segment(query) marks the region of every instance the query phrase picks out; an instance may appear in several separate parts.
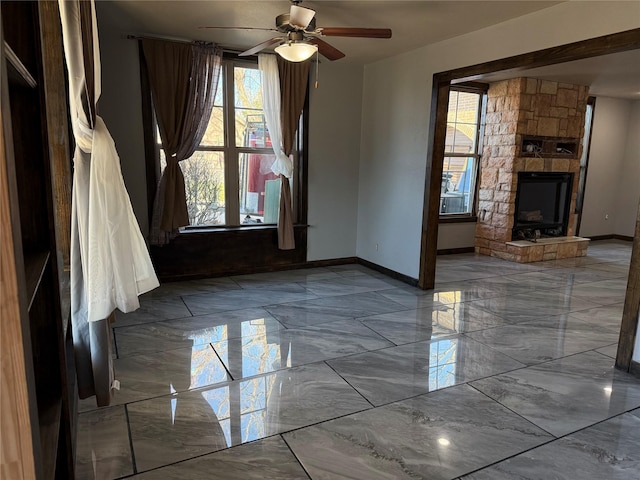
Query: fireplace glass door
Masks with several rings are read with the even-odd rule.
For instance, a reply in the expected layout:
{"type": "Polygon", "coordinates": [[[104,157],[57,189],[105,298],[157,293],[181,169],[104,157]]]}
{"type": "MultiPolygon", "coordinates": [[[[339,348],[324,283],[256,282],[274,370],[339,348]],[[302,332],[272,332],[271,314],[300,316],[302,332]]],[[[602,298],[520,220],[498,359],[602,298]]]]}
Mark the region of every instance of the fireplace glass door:
{"type": "Polygon", "coordinates": [[[531,239],[543,237],[555,237],[567,235],[573,179],[573,173],[541,172],[518,172],[518,185],[516,197],[514,224],[512,239],[516,240],[521,239],[531,239]]]}

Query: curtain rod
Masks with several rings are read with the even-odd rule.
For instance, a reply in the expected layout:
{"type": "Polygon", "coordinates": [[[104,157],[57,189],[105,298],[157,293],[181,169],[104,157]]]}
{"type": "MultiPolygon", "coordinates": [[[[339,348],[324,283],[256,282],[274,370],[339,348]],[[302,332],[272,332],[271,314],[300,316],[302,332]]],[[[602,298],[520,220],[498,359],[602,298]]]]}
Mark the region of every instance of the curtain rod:
{"type": "MultiPolygon", "coordinates": [[[[127,34],[125,38],[132,40],[140,40],[145,39],[154,40],[158,40],[170,42],[189,44],[197,42],[198,41],[192,40],[181,39],[166,37],[150,36],[127,34]]],[[[223,52],[224,53],[228,53],[236,55],[243,52],[243,50],[233,49],[221,47],[223,52]]],[[[319,59],[315,60],[311,59],[313,63],[322,63],[319,59]]],[[[247,58],[253,57],[257,58],[257,53],[247,58]]]]}
{"type": "MultiPolygon", "coordinates": [[[[169,42],[189,44],[196,43],[199,41],[182,39],[164,37],[152,36],[148,36],[128,34],[125,38],[132,40],[140,40],[144,39],[165,41],[169,42]]],[[[222,47],[223,53],[231,53],[235,54],[242,53],[242,50],[235,50],[227,48],[222,47]]],[[[215,43],[213,42],[206,42],[202,41],[205,43],[215,43]]]]}

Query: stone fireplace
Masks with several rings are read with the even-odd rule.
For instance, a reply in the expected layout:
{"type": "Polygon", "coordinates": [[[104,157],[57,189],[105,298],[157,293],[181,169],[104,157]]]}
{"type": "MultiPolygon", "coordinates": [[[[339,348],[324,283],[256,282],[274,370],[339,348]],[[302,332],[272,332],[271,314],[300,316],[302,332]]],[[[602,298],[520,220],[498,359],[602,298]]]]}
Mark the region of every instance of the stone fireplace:
{"type": "Polygon", "coordinates": [[[526,78],[517,78],[492,84],[488,92],[486,121],[479,182],[478,222],[476,227],[475,252],[521,263],[586,255],[588,240],[573,236],[574,215],[588,91],[588,87],[526,78]],[[524,207],[516,214],[516,201],[523,199],[518,194],[519,177],[531,179],[525,188],[530,191],[524,207]],[[565,177],[565,183],[549,180],[554,177],[565,177]],[[551,205],[556,200],[560,203],[551,205]]]}

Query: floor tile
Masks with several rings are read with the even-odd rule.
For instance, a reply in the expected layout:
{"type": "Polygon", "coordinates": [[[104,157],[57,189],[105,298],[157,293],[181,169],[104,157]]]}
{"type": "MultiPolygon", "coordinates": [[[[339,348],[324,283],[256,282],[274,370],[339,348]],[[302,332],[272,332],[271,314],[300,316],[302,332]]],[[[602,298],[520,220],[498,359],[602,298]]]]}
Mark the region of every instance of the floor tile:
{"type": "Polygon", "coordinates": [[[623,303],[600,306],[590,309],[571,312],[570,316],[587,323],[608,328],[617,333],[620,331],[622,317],[624,305],[623,303]]]}
{"type": "Polygon", "coordinates": [[[574,283],[572,279],[562,278],[551,274],[547,271],[534,271],[504,276],[503,278],[520,286],[528,288],[529,290],[536,289],[544,290],[549,289],[560,289],[565,287],[574,283]]]}
{"type": "Polygon", "coordinates": [[[136,311],[125,314],[116,309],[116,318],[114,326],[119,327],[179,318],[190,317],[191,313],[180,297],[160,297],[144,296],[140,298],[140,308],[136,311]]]}
{"type": "Polygon", "coordinates": [[[407,308],[415,309],[429,307],[442,306],[440,305],[455,303],[460,296],[455,294],[458,292],[448,290],[442,291],[428,290],[426,291],[411,287],[402,287],[379,292],[380,295],[407,308]]]}
{"type": "Polygon", "coordinates": [[[366,326],[398,345],[413,342],[433,339],[465,332],[502,325],[506,323],[502,318],[476,308],[470,303],[456,303],[458,304],[443,305],[365,317],[360,319],[366,326]]]}
{"type": "Polygon", "coordinates": [[[566,315],[551,317],[541,317],[537,320],[527,322],[516,325],[510,325],[479,331],[467,333],[466,335],[517,360],[522,363],[530,365],[547,361],[590,350],[610,344],[618,340],[618,334],[608,329],[595,325],[591,325],[566,315]]]}
{"type": "Polygon", "coordinates": [[[640,418],[628,414],[624,414],[534,449],[462,478],[466,480],[545,480],[552,478],[558,480],[591,479],[624,480],[640,480],[640,418]]]}
{"type": "Polygon", "coordinates": [[[497,282],[494,280],[502,277],[486,277],[488,278],[477,280],[459,281],[442,283],[442,284],[437,283],[433,291],[440,294],[446,294],[450,297],[453,297],[453,301],[443,301],[448,297],[444,296],[442,303],[458,303],[507,295],[509,293],[516,293],[512,290],[508,290],[504,288],[506,284],[510,287],[516,287],[520,289],[517,293],[521,293],[525,292],[524,287],[519,287],[513,282],[507,281],[497,282]]]}
{"type": "Polygon", "coordinates": [[[599,263],[586,266],[588,269],[610,274],[614,276],[625,278],[628,277],[630,265],[628,260],[623,262],[599,263]]]}
{"type": "Polygon", "coordinates": [[[394,284],[385,280],[367,275],[333,278],[328,280],[308,281],[303,286],[310,292],[318,296],[330,296],[354,294],[380,290],[386,290],[394,288],[394,284]]]}
{"type": "Polygon", "coordinates": [[[275,331],[265,334],[251,335],[212,344],[215,350],[235,380],[291,367],[388,347],[394,345],[356,320],[343,320],[310,327],[275,331]]]}
{"type": "Polygon", "coordinates": [[[612,358],[615,359],[617,355],[618,344],[616,343],[611,345],[597,349],[595,351],[612,358]]]}
{"type": "Polygon", "coordinates": [[[131,480],[183,480],[187,479],[250,480],[305,480],[309,478],[295,457],[281,438],[276,436],[203,456],[133,476],[131,480]]]}
{"type": "Polygon", "coordinates": [[[414,343],[356,355],[340,359],[327,361],[327,363],[374,405],[380,405],[477,379],[522,367],[523,364],[471,339],[459,336],[436,340],[414,343]]]}
{"type": "Polygon", "coordinates": [[[142,471],[248,442],[372,407],[342,379],[325,364],[312,364],[273,373],[212,388],[185,392],[134,403],[127,406],[135,458],[138,471],[142,471]]]}
{"type": "Polygon", "coordinates": [[[84,480],[109,480],[133,473],[132,459],[125,410],[123,406],[114,406],[79,414],[77,424],[79,440],[76,445],[76,478],[84,480]]]}
{"type": "Polygon", "coordinates": [[[613,369],[613,360],[596,352],[586,352],[524,369],[472,382],[473,386],[492,398],[554,435],[559,436],[571,433],[612,416],[640,406],[640,384],[634,376],[613,369]]]}
{"type": "Polygon", "coordinates": [[[551,436],[469,387],[464,385],[363,412],[284,434],[283,436],[312,478],[344,478],[370,480],[381,479],[449,479],[551,440],[551,436]]]}
{"type": "Polygon", "coordinates": [[[561,291],[545,290],[537,290],[537,291],[524,294],[474,301],[473,305],[481,309],[502,317],[510,322],[517,322],[526,320],[532,317],[552,316],[596,307],[600,305],[591,301],[570,296],[561,291]]]}
{"type": "Polygon", "coordinates": [[[298,284],[287,285],[287,289],[269,288],[232,290],[224,292],[216,292],[208,294],[186,295],[181,297],[193,315],[200,315],[238,309],[263,306],[316,298],[316,297],[298,284]]]}
{"type": "Polygon", "coordinates": [[[115,402],[120,404],[205,386],[227,381],[230,379],[224,365],[209,344],[190,348],[176,349],[158,353],[133,356],[114,361],[116,378],[120,383],[120,390],[116,392],[115,402]]]}
{"type": "Polygon", "coordinates": [[[625,299],[627,280],[626,278],[613,279],[595,282],[582,284],[574,286],[571,292],[571,296],[578,298],[584,298],[602,305],[623,303],[625,299]]]}
{"type": "Polygon", "coordinates": [[[236,276],[232,276],[231,279],[243,288],[248,289],[269,287],[270,285],[286,283],[304,283],[310,281],[314,281],[326,279],[336,279],[341,277],[337,273],[325,268],[315,268],[311,269],[300,269],[284,271],[242,275],[236,276]]]}
{"type": "Polygon", "coordinates": [[[352,318],[366,317],[377,314],[407,310],[408,308],[390,300],[374,292],[337,296],[277,305],[270,305],[264,308],[270,313],[281,323],[287,327],[301,327],[314,325],[352,318]]]}
{"type": "Polygon", "coordinates": [[[573,284],[588,283],[615,278],[620,278],[626,276],[617,268],[612,269],[610,266],[613,264],[593,264],[580,267],[570,267],[547,270],[548,275],[564,279],[567,283],[572,282],[573,284]]]}
{"type": "Polygon", "coordinates": [[[215,278],[161,283],[159,287],[145,294],[143,298],[170,297],[202,293],[240,289],[241,287],[231,279],[226,276],[221,278],[215,278]]]}
{"type": "Polygon", "coordinates": [[[178,348],[182,346],[196,346],[224,340],[274,331],[285,328],[263,308],[252,308],[179,319],[118,328],[114,329],[118,350],[119,358],[136,354],[164,351],[178,348]]]}
{"type": "Polygon", "coordinates": [[[403,478],[538,478],[634,478],[638,435],[627,438],[640,418],[640,381],[613,368],[631,250],[629,241],[593,241],[587,257],[521,264],[471,253],[438,256],[436,288],[425,292],[357,263],[353,264],[167,283],[140,297],[141,309],[126,315],[118,313],[114,326],[116,378],[122,382],[113,407],[97,409],[94,398],[79,402],[78,456],[79,476],[82,480],[240,478],[403,478]]]}

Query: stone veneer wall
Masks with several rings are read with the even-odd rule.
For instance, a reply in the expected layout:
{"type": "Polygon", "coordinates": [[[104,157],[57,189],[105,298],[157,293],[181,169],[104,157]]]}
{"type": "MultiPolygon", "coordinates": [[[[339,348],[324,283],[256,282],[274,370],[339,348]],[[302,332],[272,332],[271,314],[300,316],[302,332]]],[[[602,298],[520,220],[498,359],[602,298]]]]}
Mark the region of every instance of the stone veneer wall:
{"type": "MultiPolygon", "coordinates": [[[[568,234],[573,236],[574,212],[578,181],[579,167],[588,93],[588,87],[526,78],[517,78],[491,84],[488,93],[486,121],[479,184],[478,220],[476,229],[475,246],[476,253],[494,256],[508,260],[521,261],[516,257],[518,252],[512,247],[505,244],[511,240],[518,171],[573,172],[574,176],[568,234]],[[574,137],[581,144],[578,154],[573,158],[544,158],[519,156],[524,136],[574,137]]],[[[527,258],[532,262],[542,258],[527,258]]]]}

